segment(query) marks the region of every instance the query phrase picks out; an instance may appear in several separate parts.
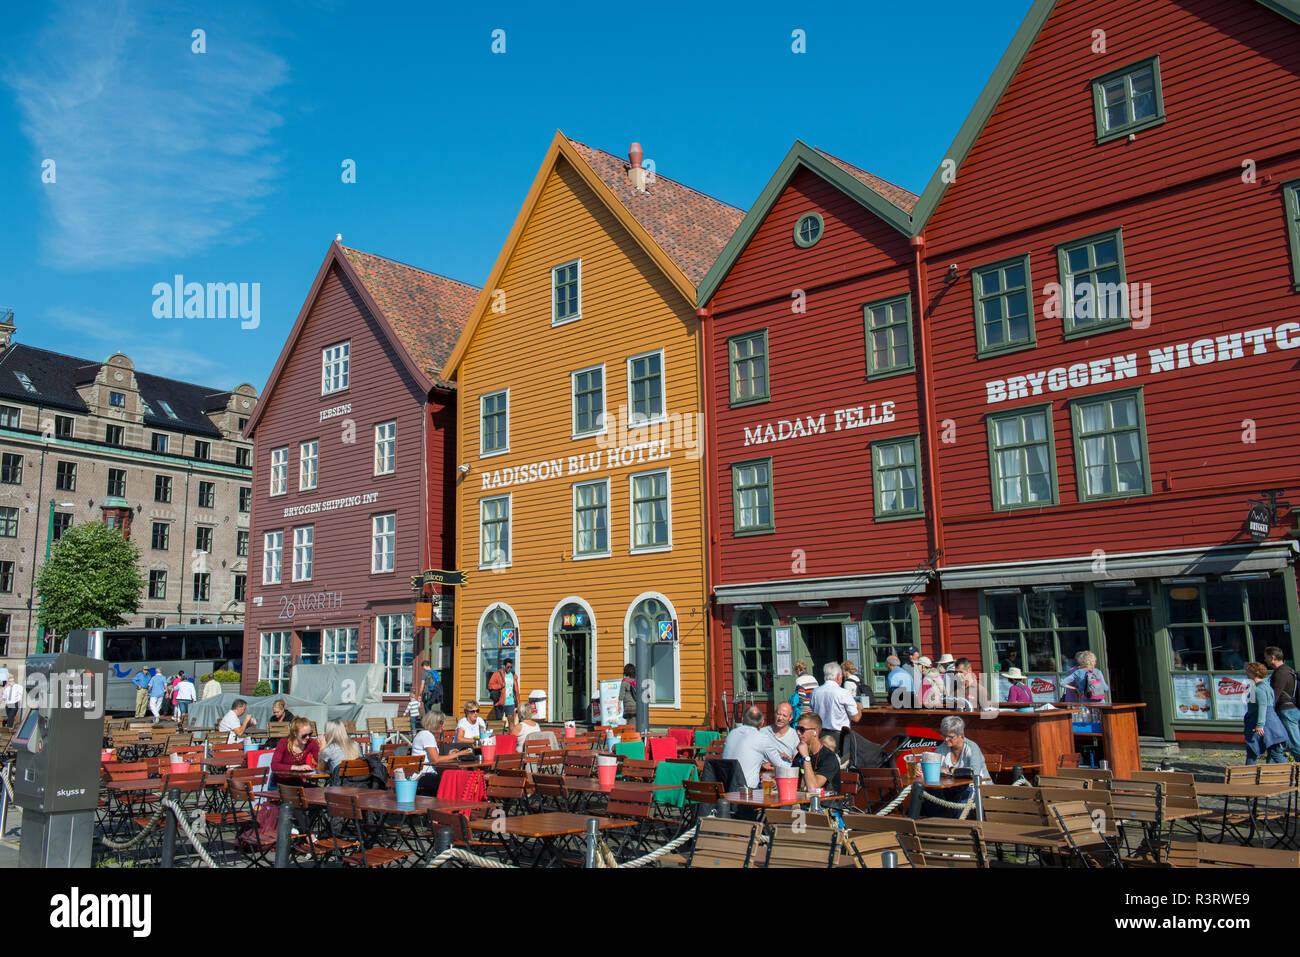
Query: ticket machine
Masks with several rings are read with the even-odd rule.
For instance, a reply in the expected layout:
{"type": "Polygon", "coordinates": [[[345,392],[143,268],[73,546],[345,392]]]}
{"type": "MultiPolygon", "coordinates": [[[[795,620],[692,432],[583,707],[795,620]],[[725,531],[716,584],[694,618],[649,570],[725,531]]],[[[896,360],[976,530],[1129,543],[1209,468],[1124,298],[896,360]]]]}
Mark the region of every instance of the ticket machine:
{"type": "Polygon", "coordinates": [[[68,653],[27,657],[24,710],[12,745],[15,751],[14,798],[23,810],[19,862],[21,867],[90,867],[93,842],[94,814],[98,799],[107,667],[104,661],[68,653]]]}

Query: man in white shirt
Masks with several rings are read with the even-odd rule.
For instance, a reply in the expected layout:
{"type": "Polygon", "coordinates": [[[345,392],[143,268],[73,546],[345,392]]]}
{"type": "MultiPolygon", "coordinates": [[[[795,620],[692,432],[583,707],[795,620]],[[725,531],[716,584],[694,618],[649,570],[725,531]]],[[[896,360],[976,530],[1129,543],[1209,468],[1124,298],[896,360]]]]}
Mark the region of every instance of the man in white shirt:
{"type": "Polygon", "coordinates": [[[775,768],[779,766],[790,766],[790,762],[774,738],[762,730],[764,717],[761,710],[751,705],[745,712],[742,725],[727,734],[722,757],[738,761],[747,786],[752,789],[759,787],[762,765],[766,762],[775,768]]]}
{"type": "Polygon", "coordinates": [[[256,720],[250,715],[245,715],[247,708],[247,702],[241,698],[234,701],[230,711],[223,717],[218,725],[217,731],[227,733],[227,743],[235,743],[243,737],[250,726],[256,726],[256,720]]]}
{"type": "Polygon", "coordinates": [[[221,686],[219,682],[209,673],[203,677],[204,684],[203,687],[202,699],[206,700],[222,693],[221,686]]]}
{"type": "Polygon", "coordinates": [[[793,707],[787,702],[783,701],[778,704],[774,710],[773,725],[763,728],[764,732],[774,738],[782,752],[791,761],[798,748],[799,736],[792,726],[793,718],[793,707]]]}
{"type": "Polygon", "coordinates": [[[23,698],[23,687],[15,680],[10,680],[3,688],[3,701],[5,708],[5,715],[7,723],[11,726],[15,726],[21,709],[23,698]]]}
{"type": "Polygon", "coordinates": [[[175,699],[175,715],[182,727],[187,723],[188,709],[192,703],[196,701],[197,697],[195,686],[189,675],[182,671],[181,680],[177,685],[175,699]]]}
{"type": "Polygon", "coordinates": [[[850,727],[850,723],[859,721],[861,717],[861,710],[857,701],[850,692],[842,687],[843,677],[840,665],[834,662],[829,662],[824,665],[824,683],[813,692],[811,698],[811,706],[822,721],[823,729],[834,732],[843,739],[843,735],[850,727]]]}

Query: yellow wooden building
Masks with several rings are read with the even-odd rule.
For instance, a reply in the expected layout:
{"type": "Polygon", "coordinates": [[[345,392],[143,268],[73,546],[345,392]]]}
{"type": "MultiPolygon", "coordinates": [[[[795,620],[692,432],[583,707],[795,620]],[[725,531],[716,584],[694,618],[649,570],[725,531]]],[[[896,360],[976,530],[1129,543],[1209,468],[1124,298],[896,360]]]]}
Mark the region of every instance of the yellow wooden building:
{"type": "Polygon", "coordinates": [[[644,168],[636,144],[626,160],[556,134],[473,313],[443,372],[458,388],[457,554],[470,582],[457,593],[453,698],[445,708],[457,715],[466,699],[489,702],[487,682],[504,657],[514,657],[523,697],[545,690],[551,720],[587,720],[601,680],[620,678],[639,633],[652,643],[653,724],[702,724],[708,712],[707,524],[700,327],[696,312],[696,288],[744,213],[644,168]]]}

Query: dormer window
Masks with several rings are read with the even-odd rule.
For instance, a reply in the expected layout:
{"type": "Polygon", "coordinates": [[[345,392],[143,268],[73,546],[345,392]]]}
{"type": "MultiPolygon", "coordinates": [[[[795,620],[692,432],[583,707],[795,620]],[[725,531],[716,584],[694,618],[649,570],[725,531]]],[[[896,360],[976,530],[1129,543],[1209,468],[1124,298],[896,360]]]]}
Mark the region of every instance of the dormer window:
{"type": "Polygon", "coordinates": [[[28,376],[24,373],[15,371],[15,375],[26,391],[32,393],[37,393],[38,390],[35,388],[28,376]]]}
{"type": "Polygon", "coordinates": [[[165,414],[171,419],[178,420],[178,416],[170,405],[166,400],[159,400],[159,403],[165,414]]]}

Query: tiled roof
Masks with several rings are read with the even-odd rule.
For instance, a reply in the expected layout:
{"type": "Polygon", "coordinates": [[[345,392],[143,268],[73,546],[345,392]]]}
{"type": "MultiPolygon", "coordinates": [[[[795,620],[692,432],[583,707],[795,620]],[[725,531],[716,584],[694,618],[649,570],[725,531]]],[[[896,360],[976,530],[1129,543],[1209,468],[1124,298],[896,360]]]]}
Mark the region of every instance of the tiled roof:
{"type": "MultiPolygon", "coordinates": [[[[15,343],[0,356],[0,396],[85,413],[90,410],[74,386],[94,380],[102,363],[15,343]],[[15,373],[23,373],[36,389],[35,393],[27,391],[15,373]]],[[[151,411],[144,416],[145,424],[220,438],[222,433],[209,421],[206,412],[224,409],[230,392],[157,376],[136,370],[135,375],[140,394],[151,411]],[[164,401],[177,415],[172,419],[164,410],[164,401]]]]}
{"type": "Polygon", "coordinates": [[[744,217],[744,211],[719,201],[659,174],[643,193],[633,187],[627,175],[630,164],[626,159],[569,139],[571,145],[692,283],[698,285],[744,217]]]}
{"type": "Polygon", "coordinates": [[[819,154],[872,189],[887,200],[910,214],[919,199],[918,195],[859,168],[818,148],[814,147],[819,154]]]}
{"type": "Polygon", "coordinates": [[[397,336],[412,358],[437,386],[448,389],[455,386],[441,377],[441,371],[468,320],[480,293],[480,288],[348,247],[341,247],[345,255],[396,332],[397,336]]]}

